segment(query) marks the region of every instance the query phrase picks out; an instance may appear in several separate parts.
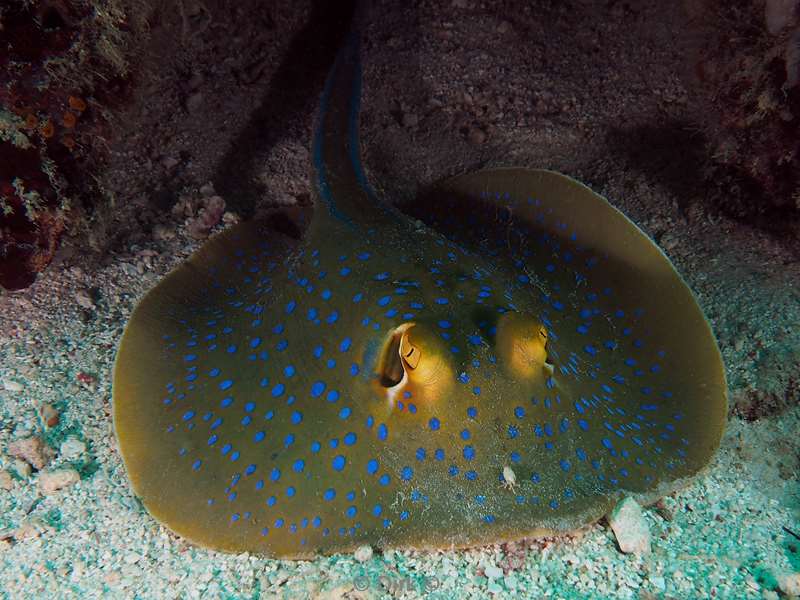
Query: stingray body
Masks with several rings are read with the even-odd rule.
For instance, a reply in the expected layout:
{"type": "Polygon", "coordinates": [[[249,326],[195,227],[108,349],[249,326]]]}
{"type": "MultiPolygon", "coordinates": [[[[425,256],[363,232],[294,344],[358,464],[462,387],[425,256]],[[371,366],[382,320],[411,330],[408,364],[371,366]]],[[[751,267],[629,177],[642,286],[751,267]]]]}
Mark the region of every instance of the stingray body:
{"type": "Polygon", "coordinates": [[[601,517],[624,494],[651,501],[703,469],[717,448],[726,418],[726,387],[720,357],[710,328],[688,289],[667,259],[645,235],[606,201],[572,179],[547,171],[504,169],[468,174],[436,185],[404,214],[376,201],[359,167],[356,128],[359,76],[357,45],[352,40],[335,63],[324,92],[314,150],[317,201],[311,222],[300,239],[285,236],[257,222],[238,225],[215,238],[160,283],[138,305],[124,333],[114,373],[114,420],[121,451],[134,489],[154,518],[196,543],[214,548],[296,558],[348,550],[358,546],[434,548],[471,545],[574,529],[601,517]]]}

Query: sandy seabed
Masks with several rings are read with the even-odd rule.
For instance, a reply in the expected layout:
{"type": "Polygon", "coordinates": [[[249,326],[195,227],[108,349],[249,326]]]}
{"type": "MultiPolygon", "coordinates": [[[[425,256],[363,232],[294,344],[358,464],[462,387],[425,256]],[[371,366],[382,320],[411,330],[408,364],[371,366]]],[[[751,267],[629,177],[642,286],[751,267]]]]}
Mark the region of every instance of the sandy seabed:
{"type": "Polygon", "coordinates": [[[800,422],[796,393],[800,369],[800,252],[797,245],[721,215],[707,202],[690,158],[699,150],[690,128],[675,14],[653,2],[594,9],[586,2],[519,9],[512,2],[419,2],[412,8],[377,1],[365,30],[362,140],[365,165],[376,188],[394,201],[412,198],[419,185],[481,166],[514,165],[553,168],[579,178],[609,198],[663,248],[694,291],[717,336],[727,368],[731,400],[754,420],[732,416],[720,451],[706,475],[644,512],[652,535],[652,552],[646,556],[622,555],[608,526],[602,522],[569,537],[459,551],[378,553],[363,562],[349,555],[294,562],[218,553],[190,546],[151,519],[131,492],[112,431],[111,368],[122,329],[138,299],[200,244],[191,221],[211,188],[225,200],[230,221],[265,206],[308,202],[312,111],[324,72],[303,42],[315,36],[306,24],[316,10],[308,3],[276,4],[263,21],[237,22],[248,9],[211,11],[211,23],[186,36],[170,36],[170,28],[186,25],[165,18],[143,63],[149,69],[119,130],[104,180],[116,199],[88,240],[67,239],[54,265],[27,291],[0,296],[0,468],[11,475],[10,489],[0,489],[0,597],[407,598],[727,598],[779,598],[779,581],[800,569],[800,541],[785,530],[800,531],[800,492],[797,482],[800,422]],[[41,434],[56,454],[47,469],[74,468],[81,480],[55,493],[42,493],[39,472],[29,474],[7,451],[12,440],[41,434]],[[59,413],[59,425],[45,429],[39,411],[46,402],[59,413]]]}

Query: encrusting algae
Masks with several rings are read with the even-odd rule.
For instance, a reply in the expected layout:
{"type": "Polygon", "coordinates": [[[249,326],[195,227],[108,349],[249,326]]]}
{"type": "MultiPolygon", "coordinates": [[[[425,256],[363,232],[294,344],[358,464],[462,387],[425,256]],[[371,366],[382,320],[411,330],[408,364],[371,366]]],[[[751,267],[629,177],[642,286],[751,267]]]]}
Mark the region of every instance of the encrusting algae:
{"type": "Polygon", "coordinates": [[[668,259],[636,226],[601,197],[570,178],[549,171],[518,169],[480,171],[438,183],[404,213],[377,201],[360,168],[356,132],[361,77],[355,35],[335,62],[323,95],[314,147],[316,205],[310,224],[294,238],[258,222],[241,223],[213,239],[148,293],[136,308],[123,336],[114,372],[114,420],[120,447],[134,489],[154,518],[197,544],[227,551],[253,551],[277,557],[299,558],[351,550],[366,543],[379,548],[434,548],[470,546],[575,529],[603,516],[624,495],[652,502],[707,466],[719,444],[727,414],[726,384],[720,354],[708,324],[691,293],[668,259]]]}

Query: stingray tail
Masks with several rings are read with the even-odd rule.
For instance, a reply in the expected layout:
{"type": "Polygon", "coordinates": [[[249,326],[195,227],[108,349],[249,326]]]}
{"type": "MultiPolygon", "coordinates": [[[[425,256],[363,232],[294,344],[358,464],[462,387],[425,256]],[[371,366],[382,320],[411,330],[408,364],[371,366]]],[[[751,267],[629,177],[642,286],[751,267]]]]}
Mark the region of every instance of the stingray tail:
{"type": "Polygon", "coordinates": [[[327,221],[330,217],[353,228],[366,225],[368,230],[392,217],[393,210],[379,200],[367,181],[361,161],[359,142],[359,116],[361,93],[360,36],[360,24],[364,19],[363,3],[358,4],[350,31],[328,75],[319,106],[313,141],[313,178],[316,200],[314,222],[327,221]]]}

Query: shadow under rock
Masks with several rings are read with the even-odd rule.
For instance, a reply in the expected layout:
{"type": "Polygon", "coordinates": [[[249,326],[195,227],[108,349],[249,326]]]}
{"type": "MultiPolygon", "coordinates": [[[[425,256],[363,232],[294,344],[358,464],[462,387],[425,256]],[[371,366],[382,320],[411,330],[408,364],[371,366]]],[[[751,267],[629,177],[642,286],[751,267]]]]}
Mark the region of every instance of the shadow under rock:
{"type": "Polygon", "coordinates": [[[354,0],[332,2],[328,0],[314,0],[309,21],[296,35],[289,45],[283,61],[275,72],[259,107],[252,115],[221,161],[213,178],[214,188],[225,197],[230,208],[246,218],[252,215],[265,190],[255,181],[254,174],[265,153],[284,137],[299,137],[298,129],[304,127],[305,115],[315,110],[328,71],[349,29],[355,5],[354,0]]]}

